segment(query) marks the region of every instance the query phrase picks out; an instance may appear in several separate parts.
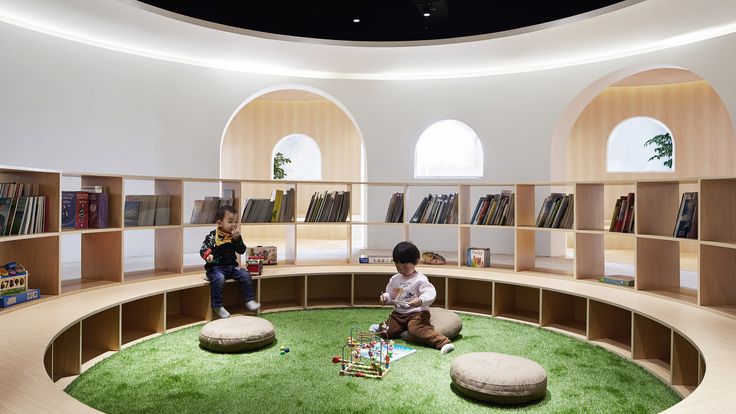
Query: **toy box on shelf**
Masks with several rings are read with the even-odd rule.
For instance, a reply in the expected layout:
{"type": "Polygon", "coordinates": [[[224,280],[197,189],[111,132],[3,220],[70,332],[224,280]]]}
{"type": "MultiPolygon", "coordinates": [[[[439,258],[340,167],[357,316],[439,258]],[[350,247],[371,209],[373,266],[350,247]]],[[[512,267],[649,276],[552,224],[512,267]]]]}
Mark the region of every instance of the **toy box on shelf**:
{"type": "Polygon", "coordinates": [[[389,264],[393,263],[392,257],[386,256],[375,256],[359,255],[359,263],[364,264],[389,264]]]}
{"type": "Polygon", "coordinates": [[[490,248],[485,248],[469,247],[466,252],[466,265],[469,267],[474,267],[483,268],[490,267],[490,248]]]}
{"type": "Polygon", "coordinates": [[[28,301],[40,298],[40,289],[28,289],[28,278],[29,274],[23,266],[15,262],[10,262],[0,268],[0,309],[28,301]]]}
{"type": "Polygon", "coordinates": [[[277,265],[277,246],[255,246],[247,249],[247,257],[256,256],[261,257],[263,265],[277,265]]]}
{"type": "Polygon", "coordinates": [[[263,269],[262,260],[260,256],[248,256],[247,261],[247,268],[248,272],[252,275],[261,275],[263,269]]]}

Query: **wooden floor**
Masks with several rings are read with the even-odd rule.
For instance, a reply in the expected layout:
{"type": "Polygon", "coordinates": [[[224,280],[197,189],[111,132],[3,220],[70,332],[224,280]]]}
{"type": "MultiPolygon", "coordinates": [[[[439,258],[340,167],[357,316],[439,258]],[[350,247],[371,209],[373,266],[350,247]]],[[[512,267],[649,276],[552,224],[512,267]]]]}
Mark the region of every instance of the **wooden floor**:
{"type": "MultiPolygon", "coordinates": [[[[0,362],[0,389],[4,390],[0,402],[0,412],[17,413],[51,412],[58,413],[79,413],[96,411],[60,391],[47,372],[44,363],[49,345],[55,341],[74,340],[79,331],[70,330],[71,334],[61,334],[84,319],[105,309],[115,310],[118,305],[154,295],[160,297],[165,293],[195,287],[207,287],[201,273],[129,283],[106,285],[51,299],[0,315],[0,347],[4,355],[0,362]]],[[[476,281],[493,282],[502,286],[525,286],[589,299],[639,315],[691,341],[702,355],[707,369],[700,385],[692,392],[692,387],[676,387],[693,393],[666,412],[675,413],[727,412],[736,406],[736,394],[732,389],[733,373],[736,369],[736,318],[686,303],[670,300],[663,296],[643,294],[637,291],[570,279],[529,273],[493,272],[480,272],[465,268],[420,266],[419,270],[430,276],[447,278],[449,286],[476,281]]],[[[394,272],[393,266],[364,266],[347,264],[336,266],[297,266],[269,268],[259,280],[259,285],[271,279],[336,274],[389,274],[394,272]]],[[[629,358],[639,350],[626,348],[625,343],[605,339],[593,342],[629,358]]],[[[660,376],[666,375],[668,368],[660,359],[647,356],[636,362],[660,376]]],[[[137,338],[143,335],[156,335],[155,328],[127,333],[137,338]]],[[[573,323],[578,332],[572,335],[581,340],[582,325],[573,323]]],[[[529,322],[538,326],[537,317],[533,312],[528,315],[529,322]]],[[[63,363],[63,355],[51,356],[63,363]]]]}

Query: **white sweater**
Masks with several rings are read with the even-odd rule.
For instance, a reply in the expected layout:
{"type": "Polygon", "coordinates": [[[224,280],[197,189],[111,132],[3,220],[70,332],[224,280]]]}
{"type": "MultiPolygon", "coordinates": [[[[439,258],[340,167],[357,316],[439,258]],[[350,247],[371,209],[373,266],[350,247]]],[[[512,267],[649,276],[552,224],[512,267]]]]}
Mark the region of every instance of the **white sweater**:
{"type": "Polygon", "coordinates": [[[406,277],[398,273],[391,277],[383,294],[384,301],[388,304],[393,304],[396,312],[404,314],[427,310],[436,298],[436,291],[434,287],[423,273],[416,271],[412,276],[406,277]],[[422,303],[420,307],[409,307],[408,302],[419,296],[422,303]]]}

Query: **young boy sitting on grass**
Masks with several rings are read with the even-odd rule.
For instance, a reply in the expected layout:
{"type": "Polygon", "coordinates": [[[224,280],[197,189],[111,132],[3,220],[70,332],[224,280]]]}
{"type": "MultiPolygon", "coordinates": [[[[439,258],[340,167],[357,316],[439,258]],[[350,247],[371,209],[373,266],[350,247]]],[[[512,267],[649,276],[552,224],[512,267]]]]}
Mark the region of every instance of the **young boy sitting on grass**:
{"type": "MultiPolygon", "coordinates": [[[[430,316],[429,307],[436,298],[436,290],[425,275],[415,269],[420,257],[420,252],[414,244],[405,241],[397,244],[393,250],[393,259],[398,273],[391,277],[385,291],[379,298],[381,304],[394,304],[394,309],[386,322],[387,330],[383,333],[390,339],[399,338],[401,333],[406,330],[420,343],[436,348],[445,354],[453,350],[454,346],[448,338],[435,331],[430,322],[430,316]]],[[[379,324],[374,324],[369,329],[374,332],[379,331],[379,324]]]]}
{"type": "Polygon", "coordinates": [[[215,314],[222,319],[230,316],[229,312],[223,307],[223,293],[225,280],[231,278],[237,280],[241,287],[246,309],[253,311],[260,309],[260,304],[256,302],[250,273],[238,266],[236,253],[243,254],[246,249],[238,227],[239,223],[238,211],[233,206],[222,206],[217,210],[216,217],[217,228],[207,235],[200,250],[200,255],[206,262],[205,266],[206,274],[211,286],[211,305],[215,314]]]}

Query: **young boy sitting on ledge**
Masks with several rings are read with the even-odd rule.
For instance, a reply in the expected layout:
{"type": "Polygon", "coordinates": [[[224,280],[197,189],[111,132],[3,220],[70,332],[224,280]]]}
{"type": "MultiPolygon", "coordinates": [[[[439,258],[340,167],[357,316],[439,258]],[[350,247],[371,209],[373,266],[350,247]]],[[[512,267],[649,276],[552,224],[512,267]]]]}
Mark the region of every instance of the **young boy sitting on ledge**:
{"type": "Polygon", "coordinates": [[[241,287],[246,309],[253,311],[260,309],[260,304],[256,302],[250,273],[238,266],[236,253],[243,254],[246,249],[238,227],[239,221],[238,212],[233,206],[222,206],[217,210],[216,217],[217,228],[207,235],[200,250],[200,256],[206,261],[205,268],[207,278],[210,282],[211,290],[211,305],[215,315],[221,318],[226,318],[230,316],[229,312],[223,307],[223,293],[225,280],[231,278],[237,280],[241,287]]]}
{"type": "MultiPolygon", "coordinates": [[[[379,298],[381,304],[394,304],[394,309],[385,323],[388,327],[384,334],[390,339],[399,338],[401,333],[406,330],[421,343],[435,348],[445,354],[453,350],[454,346],[448,338],[435,331],[430,322],[430,316],[429,307],[436,298],[436,290],[425,275],[415,269],[420,257],[420,252],[414,244],[405,241],[397,244],[393,250],[393,259],[398,273],[391,277],[385,291],[379,298]]],[[[380,329],[377,323],[370,327],[371,331],[376,332],[380,329]]]]}

